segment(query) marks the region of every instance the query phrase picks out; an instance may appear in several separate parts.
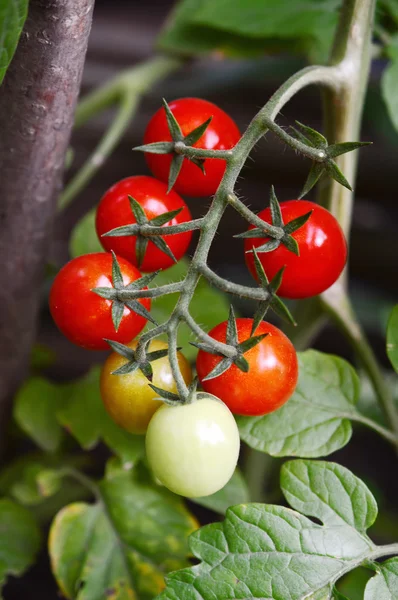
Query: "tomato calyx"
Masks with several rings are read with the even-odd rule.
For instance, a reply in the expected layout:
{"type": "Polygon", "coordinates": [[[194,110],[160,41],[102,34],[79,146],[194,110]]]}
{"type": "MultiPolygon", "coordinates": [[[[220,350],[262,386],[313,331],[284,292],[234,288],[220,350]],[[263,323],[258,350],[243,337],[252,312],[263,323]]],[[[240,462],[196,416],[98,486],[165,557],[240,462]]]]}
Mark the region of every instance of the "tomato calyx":
{"type": "Polygon", "coordinates": [[[134,150],[148,153],[159,154],[173,154],[169,172],[168,185],[168,192],[170,192],[174,185],[180,172],[185,157],[194,164],[205,174],[204,164],[205,159],[196,157],[186,156],[184,149],[193,146],[201,138],[212,121],[212,116],[190,132],[188,135],[184,136],[182,132],[179,124],[165,99],[162,100],[166,116],[168,128],[173,141],[156,142],[135,147],[134,150]]]}
{"type": "MultiPolygon", "coordinates": [[[[125,306],[139,315],[157,325],[155,320],[147,309],[139,302],[135,298],[135,294],[142,291],[154,278],[158,273],[158,271],[141,277],[128,284],[127,286],[124,285],[122,273],[115,254],[112,250],[112,281],[113,287],[103,287],[93,288],[91,291],[99,296],[108,300],[112,301],[112,310],[111,314],[114,327],[117,333],[124,313],[125,306]]],[[[141,293],[138,297],[145,297],[141,293]]]]}
{"type": "Polygon", "coordinates": [[[167,356],[168,352],[167,348],[146,353],[144,361],[140,359],[137,350],[135,350],[130,347],[113,340],[106,339],[105,341],[109,344],[114,351],[127,359],[127,362],[110,374],[115,375],[124,375],[133,373],[139,369],[149,381],[152,381],[153,375],[153,370],[151,364],[154,361],[167,356]]]}
{"type": "Polygon", "coordinates": [[[308,193],[315,185],[323,174],[326,173],[336,181],[351,191],[353,191],[349,183],[333,159],[345,153],[350,152],[363,146],[372,144],[372,142],[346,142],[329,145],[328,141],[321,133],[297,121],[296,122],[297,127],[291,127],[293,137],[309,147],[319,149],[319,155],[320,161],[314,161],[311,167],[309,174],[299,197],[300,199],[308,193]]]}
{"type": "Polygon", "coordinates": [[[234,356],[226,356],[221,352],[217,350],[209,343],[201,343],[191,342],[192,345],[205,352],[224,357],[202,381],[207,381],[216,378],[226,371],[234,364],[242,371],[246,373],[249,371],[249,364],[244,355],[247,352],[261,342],[268,334],[263,334],[256,336],[252,336],[242,342],[239,342],[236,321],[233,308],[231,305],[228,319],[226,333],[226,344],[235,350],[234,356]]]}
{"type": "MultiPolygon", "coordinates": [[[[274,238],[274,234],[269,232],[266,223],[264,227],[255,227],[243,233],[235,235],[236,238],[265,238],[267,241],[262,245],[256,248],[257,252],[271,252],[277,249],[281,243],[291,252],[299,256],[299,250],[298,243],[291,234],[300,229],[308,220],[311,217],[312,211],[294,219],[288,223],[284,224],[279,202],[276,196],[273,185],[271,186],[270,197],[270,206],[272,226],[281,230],[282,234],[274,238]]],[[[246,252],[254,252],[252,249],[246,252]]]]}
{"type": "Polygon", "coordinates": [[[257,253],[257,249],[253,248],[254,263],[260,286],[268,292],[268,298],[258,303],[258,307],[254,315],[251,333],[252,336],[270,308],[283,319],[296,327],[297,324],[293,316],[283,301],[277,296],[277,292],[282,282],[285,267],[282,267],[276,274],[271,281],[269,281],[257,253]]]}
{"type": "Polygon", "coordinates": [[[191,404],[197,400],[197,391],[198,379],[196,376],[188,387],[188,391],[185,397],[181,398],[178,394],[165,390],[152,384],[148,384],[158,395],[157,400],[160,400],[169,406],[175,406],[187,404],[191,404]]]}
{"type": "MultiPolygon", "coordinates": [[[[177,260],[166,241],[157,233],[151,232],[151,227],[162,227],[166,236],[168,227],[163,227],[168,222],[173,220],[183,209],[183,207],[170,211],[166,212],[149,220],[144,210],[137,200],[128,194],[131,209],[136,220],[134,224],[117,227],[103,234],[102,237],[118,237],[133,236],[137,238],[135,248],[137,264],[140,268],[144,260],[148,245],[149,239],[158,249],[169,257],[176,263],[177,260]]],[[[181,232],[187,231],[187,223],[181,224],[181,232]]],[[[180,229],[173,226],[173,233],[178,233],[180,229]]]]}

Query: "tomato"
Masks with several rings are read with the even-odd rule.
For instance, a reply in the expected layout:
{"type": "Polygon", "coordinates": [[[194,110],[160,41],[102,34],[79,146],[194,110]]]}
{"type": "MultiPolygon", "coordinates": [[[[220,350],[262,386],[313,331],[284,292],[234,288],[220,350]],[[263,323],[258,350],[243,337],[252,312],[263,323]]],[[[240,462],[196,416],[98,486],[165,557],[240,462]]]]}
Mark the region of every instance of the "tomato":
{"type": "MultiPolygon", "coordinates": [[[[298,364],[296,352],[290,340],[277,328],[269,323],[262,321],[255,331],[255,335],[268,334],[263,340],[243,355],[249,364],[249,372],[243,372],[234,364],[226,371],[217,377],[204,382],[204,379],[223,358],[200,350],[198,354],[196,364],[198,377],[204,390],[219,397],[235,415],[257,416],[269,413],[277,409],[289,400],[295,389],[298,377],[298,364]]],[[[237,318],[236,322],[239,342],[243,342],[251,336],[253,320],[246,318],[237,318]]],[[[225,343],[226,337],[227,321],[215,326],[209,335],[214,339],[225,343]]]]}
{"type": "MultiPolygon", "coordinates": [[[[149,220],[167,212],[182,208],[181,212],[163,226],[176,225],[191,220],[191,214],[184,200],[174,191],[167,192],[167,184],[148,176],[133,176],[122,180],[113,185],[103,196],[98,207],[96,215],[96,230],[102,245],[108,251],[113,250],[116,254],[125,258],[145,272],[152,272],[159,269],[166,269],[174,264],[173,259],[156,247],[154,243],[148,238],[148,244],[142,264],[138,265],[136,254],[136,236],[100,237],[105,233],[117,227],[137,223],[128,200],[128,194],[140,204],[149,220]]],[[[163,238],[178,261],[185,253],[191,240],[192,231],[163,236],[163,238]]]]}
{"type": "MultiPolygon", "coordinates": [[[[119,375],[112,373],[126,363],[127,359],[113,351],[104,363],[101,373],[100,385],[101,395],[106,409],[112,418],[118,425],[135,434],[144,434],[151,418],[157,409],[161,406],[164,402],[155,400],[158,396],[149,385],[149,381],[139,369],[131,373],[119,375]]],[[[178,393],[168,358],[167,356],[151,362],[153,373],[152,383],[156,386],[173,393],[178,393]]],[[[192,371],[188,362],[182,353],[178,352],[178,361],[180,370],[185,382],[190,385],[192,379],[192,371]]],[[[167,344],[158,340],[152,340],[147,351],[151,352],[168,348],[167,344]]],[[[134,349],[138,346],[135,341],[127,345],[134,349]]]]}
{"type": "Polygon", "coordinates": [[[235,469],[239,455],[240,441],[238,429],[233,416],[227,407],[217,398],[209,394],[198,392],[195,401],[189,404],[173,406],[163,405],[154,415],[149,424],[146,437],[146,450],[148,462],[155,476],[169,489],[177,494],[188,497],[198,497],[210,495],[224,487],[231,477],[235,469]]]}
{"type": "MultiPolygon", "coordinates": [[[[296,255],[290,251],[282,244],[274,251],[263,253],[259,252],[258,256],[268,278],[272,279],[281,268],[285,267],[282,282],[277,294],[282,297],[296,299],[305,298],[317,295],[329,288],[338,278],[343,270],[347,259],[347,244],[342,229],[333,215],[324,208],[312,202],[304,200],[294,200],[280,203],[283,221],[285,225],[292,220],[309,212],[313,211],[307,222],[299,229],[292,234],[298,244],[300,255],[296,255]]],[[[253,276],[257,279],[257,275],[254,264],[253,253],[248,251],[265,243],[267,238],[246,238],[244,247],[246,263],[253,276]]],[[[270,209],[268,208],[259,213],[259,217],[265,221],[271,223],[270,209]]]]}
{"type": "MultiPolygon", "coordinates": [[[[72,342],[87,349],[96,350],[109,349],[109,345],[105,342],[103,338],[111,339],[123,343],[129,342],[140,333],[146,323],[146,319],[126,307],[119,327],[116,333],[112,320],[111,310],[112,302],[99,296],[90,290],[99,287],[112,287],[112,255],[108,253],[93,253],[74,258],[61,269],[55,278],[50,293],[49,303],[52,316],[58,328],[72,342]]],[[[140,272],[132,265],[123,258],[117,257],[125,286],[141,277],[140,272]]],[[[146,298],[138,300],[146,309],[150,309],[150,298],[146,298]]]]}
{"type": "MultiPolygon", "coordinates": [[[[241,137],[237,125],[224,111],[211,102],[197,98],[182,98],[169,103],[170,109],[180,126],[182,132],[185,137],[212,116],[211,122],[202,136],[193,146],[199,148],[224,150],[233,148],[241,137]]],[[[190,196],[209,196],[216,192],[225,171],[225,161],[220,159],[206,159],[204,163],[205,174],[191,161],[185,158],[174,188],[177,192],[190,196]]],[[[144,143],[149,144],[155,142],[172,140],[167,123],[165,110],[163,107],[157,111],[148,124],[144,136],[144,143]]],[[[164,182],[168,181],[172,155],[161,155],[145,153],[147,163],[153,174],[164,182]]]]}

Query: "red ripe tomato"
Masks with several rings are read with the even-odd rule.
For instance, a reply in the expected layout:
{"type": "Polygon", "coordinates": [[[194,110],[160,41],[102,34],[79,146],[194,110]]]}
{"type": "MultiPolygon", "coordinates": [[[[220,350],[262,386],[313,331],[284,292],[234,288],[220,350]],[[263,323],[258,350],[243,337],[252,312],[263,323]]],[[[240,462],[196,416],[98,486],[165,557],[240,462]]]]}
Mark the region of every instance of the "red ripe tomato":
{"type": "MultiPolygon", "coordinates": [[[[116,254],[125,258],[144,272],[152,272],[159,269],[166,269],[173,265],[174,261],[166,254],[156,247],[153,242],[149,240],[142,265],[138,265],[136,255],[136,236],[100,237],[105,233],[117,227],[137,223],[128,200],[128,194],[140,204],[149,220],[167,212],[182,208],[181,212],[163,226],[177,225],[191,220],[191,214],[184,200],[174,191],[167,192],[167,184],[148,176],[132,176],[116,183],[105,193],[101,200],[96,213],[96,230],[102,245],[108,251],[113,250],[116,254]]],[[[163,236],[162,237],[178,261],[185,253],[191,240],[192,231],[163,236]]]]}
{"type": "MultiPolygon", "coordinates": [[[[285,266],[282,282],[277,294],[282,297],[296,299],[311,297],[319,294],[326,290],[337,280],[345,266],[347,258],[347,244],[342,229],[333,215],[324,208],[312,202],[304,200],[294,200],[280,203],[283,221],[285,225],[294,219],[307,213],[313,211],[307,222],[299,229],[292,234],[298,244],[300,255],[296,255],[290,251],[282,244],[274,251],[263,253],[259,252],[258,256],[268,278],[272,279],[281,268],[285,266]]],[[[248,251],[265,243],[267,238],[246,238],[244,246],[246,263],[254,278],[258,279],[254,263],[253,253],[248,251]]],[[[265,221],[271,223],[270,209],[268,208],[259,213],[259,217],[265,221]]]]}
{"type": "MultiPolygon", "coordinates": [[[[96,350],[110,349],[104,338],[115,340],[122,343],[128,343],[141,332],[147,320],[125,306],[124,313],[117,333],[112,322],[111,309],[112,302],[99,296],[90,290],[99,287],[112,287],[112,255],[108,253],[94,253],[77,257],[66,264],[59,272],[55,278],[51,289],[49,303],[52,316],[58,328],[72,342],[87,349],[96,350]]],[[[141,277],[140,272],[124,259],[118,257],[118,263],[122,273],[125,286],[141,277]]],[[[139,300],[146,309],[150,310],[150,298],[144,298],[139,300]]]]}
{"type": "MultiPolygon", "coordinates": [[[[170,109],[179,124],[184,137],[211,117],[213,117],[211,122],[202,136],[193,146],[199,148],[224,150],[233,148],[239,140],[241,136],[238,128],[234,121],[222,110],[211,102],[197,98],[183,98],[169,103],[170,109]]],[[[216,192],[225,171],[225,161],[220,159],[206,159],[204,163],[205,174],[193,163],[185,158],[174,188],[177,192],[190,196],[210,196],[216,192]]],[[[149,144],[155,142],[172,140],[166,118],[165,110],[163,107],[157,111],[148,124],[144,137],[144,143],[149,144]]],[[[153,174],[164,182],[168,181],[170,167],[172,155],[161,155],[146,153],[146,160],[153,174]]]]}
{"type": "MultiPolygon", "coordinates": [[[[249,416],[260,416],[276,410],[289,400],[295,389],[298,377],[298,364],[296,352],[291,342],[279,329],[264,320],[255,331],[255,335],[268,334],[261,342],[248,351],[244,355],[249,364],[249,372],[245,373],[234,364],[226,371],[217,377],[204,382],[203,380],[223,358],[200,350],[198,354],[196,364],[198,377],[204,390],[209,393],[218,396],[229,408],[234,414],[249,416]]],[[[250,337],[253,321],[247,318],[237,318],[236,322],[239,342],[243,342],[250,337]]],[[[225,343],[226,339],[227,322],[223,322],[215,327],[210,334],[214,339],[225,343]]]]}

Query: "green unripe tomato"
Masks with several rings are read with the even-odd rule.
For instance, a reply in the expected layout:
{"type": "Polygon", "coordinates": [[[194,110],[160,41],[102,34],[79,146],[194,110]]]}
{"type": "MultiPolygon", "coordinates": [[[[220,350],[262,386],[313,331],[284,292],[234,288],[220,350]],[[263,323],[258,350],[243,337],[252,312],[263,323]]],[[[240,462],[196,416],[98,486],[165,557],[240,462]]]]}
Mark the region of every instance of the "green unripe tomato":
{"type": "Polygon", "coordinates": [[[195,401],[189,404],[175,406],[163,405],[154,415],[149,424],[146,436],[146,451],[149,464],[154,474],[168,489],[177,494],[188,497],[198,497],[211,495],[224,487],[231,477],[235,469],[239,455],[240,443],[239,433],[234,417],[228,408],[221,400],[210,394],[198,392],[195,401]]]}

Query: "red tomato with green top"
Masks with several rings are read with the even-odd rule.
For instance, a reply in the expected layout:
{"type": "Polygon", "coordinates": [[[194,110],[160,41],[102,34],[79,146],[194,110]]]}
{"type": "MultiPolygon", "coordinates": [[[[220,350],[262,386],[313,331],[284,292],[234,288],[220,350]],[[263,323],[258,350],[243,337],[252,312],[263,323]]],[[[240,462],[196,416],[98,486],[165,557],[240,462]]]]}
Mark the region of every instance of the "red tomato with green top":
{"type": "MultiPolygon", "coordinates": [[[[211,122],[202,136],[193,146],[199,148],[215,150],[227,150],[233,148],[241,137],[238,127],[228,114],[211,102],[198,98],[181,98],[168,104],[179,125],[185,137],[212,116],[211,122]]],[[[209,196],[215,193],[223,177],[226,165],[225,160],[212,158],[204,160],[204,168],[205,174],[191,161],[185,158],[182,167],[173,189],[180,194],[191,196],[209,196]]],[[[147,126],[144,137],[144,144],[162,141],[171,141],[172,139],[167,123],[165,110],[162,106],[154,115],[147,126]]],[[[164,182],[168,182],[172,154],[161,155],[145,153],[148,165],[154,175],[164,182]]]]}
{"type": "MultiPolygon", "coordinates": [[[[307,222],[291,236],[297,241],[299,249],[299,257],[290,251],[281,243],[277,249],[270,252],[259,252],[258,256],[267,276],[271,280],[281,268],[285,267],[282,282],[278,292],[281,297],[296,299],[307,298],[320,294],[329,288],[339,277],[343,270],[347,260],[347,243],[343,232],[336,218],[326,209],[312,202],[304,200],[291,200],[280,204],[283,221],[285,225],[294,219],[311,211],[313,211],[307,222]]],[[[258,279],[254,263],[253,253],[249,251],[262,245],[270,238],[246,238],[244,246],[246,263],[254,278],[258,279]]],[[[265,222],[271,223],[270,207],[257,214],[265,222]]]]}
{"type": "MultiPolygon", "coordinates": [[[[196,368],[200,384],[206,392],[215,395],[221,399],[235,415],[258,416],[275,411],[288,401],[295,389],[298,377],[298,364],[296,351],[293,345],[284,333],[270,323],[262,321],[253,335],[268,334],[263,340],[243,355],[249,364],[249,370],[246,374],[234,364],[226,371],[217,377],[206,381],[204,379],[222,359],[222,357],[200,350],[197,356],[196,368]]],[[[248,339],[251,335],[253,320],[248,318],[237,318],[236,321],[239,343],[248,339]]],[[[209,335],[217,341],[225,343],[226,339],[227,322],[225,321],[211,330],[209,335]]]]}
{"type": "MultiPolygon", "coordinates": [[[[93,253],[74,258],[61,269],[55,278],[50,293],[49,303],[52,316],[59,330],[72,342],[87,349],[96,350],[110,349],[103,337],[123,343],[128,343],[140,333],[148,320],[126,307],[117,332],[114,327],[111,314],[112,302],[99,296],[90,290],[100,287],[112,287],[112,255],[108,253],[93,253]]],[[[141,277],[141,273],[132,265],[121,257],[117,257],[125,286],[141,277]]],[[[151,302],[149,298],[143,298],[138,301],[149,311],[151,302]]]]}
{"type": "MultiPolygon", "coordinates": [[[[98,237],[104,249],[108,251],[112,250],[118,255],[123,257],[144,272],[151,272],[161,269],[166,269],[175,264],[172,258],[162,251],[149,239],[142,265],[138,265],[136,254],[136,236],[128,236],[104,237],[103,234],[117,227],[136,223],[128,196],[132,196],[141,206],[149,220],[165,213],[178,209],[182,209],[180,213],[163,226],[177,225],[191,220],[191,214],[184,200],[173,190],[167,193],[167,185],[161,181],[149,176],[133,176],[124,179],[113,185],[103,196],[97,209],[96,218],[96,228],[98,237]]],[[[162,236],[177,260],[181,259],[186,252],[192,237],[192,231],[162,236]]]]}

